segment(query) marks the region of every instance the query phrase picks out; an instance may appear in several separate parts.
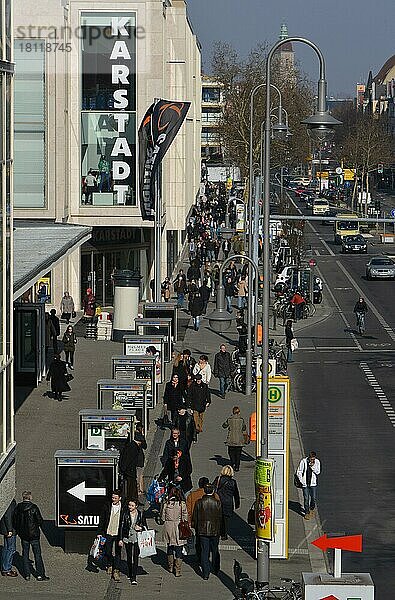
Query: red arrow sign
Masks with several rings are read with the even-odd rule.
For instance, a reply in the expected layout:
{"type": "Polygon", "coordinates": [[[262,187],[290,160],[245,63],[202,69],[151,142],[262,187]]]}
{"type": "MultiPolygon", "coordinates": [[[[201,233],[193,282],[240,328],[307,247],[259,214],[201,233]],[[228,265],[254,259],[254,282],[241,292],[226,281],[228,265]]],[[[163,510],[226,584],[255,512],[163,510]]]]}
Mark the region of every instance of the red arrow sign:
{"type": "Polygon", "coordinates": [[[311,543],[325,552],[329,548],[333,548],[356,552],[362,552],[362,535],[349,536],[328,538],[326,534],[312,542],[311,543]]]}
{"type": "Polygon", "coordinates": [[[339,599],[332,595],[328,596],[324,598],[320,599],[323,600],[339,600],[339,599]]]}

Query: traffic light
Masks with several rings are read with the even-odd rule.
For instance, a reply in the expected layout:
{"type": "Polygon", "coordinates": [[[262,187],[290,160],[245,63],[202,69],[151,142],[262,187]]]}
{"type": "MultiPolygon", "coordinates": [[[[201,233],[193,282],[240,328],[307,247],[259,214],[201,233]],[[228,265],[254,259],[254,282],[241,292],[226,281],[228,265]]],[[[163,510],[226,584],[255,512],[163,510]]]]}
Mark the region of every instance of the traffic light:
{"type": "Polygon", "coordinates": [[[383,172],[383,168],[385,166],[381,163],[378,164],[377,172],[380,174],[384,173],[383,172]]]}

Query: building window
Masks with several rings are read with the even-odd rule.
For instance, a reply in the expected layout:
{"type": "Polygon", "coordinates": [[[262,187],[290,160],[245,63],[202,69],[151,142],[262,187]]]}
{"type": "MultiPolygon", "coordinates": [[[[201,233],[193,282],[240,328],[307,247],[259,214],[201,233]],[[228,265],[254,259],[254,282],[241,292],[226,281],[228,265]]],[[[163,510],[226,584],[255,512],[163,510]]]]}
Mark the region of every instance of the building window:
{"type": "Polygon", "coordinates": [[[204,111],[203,109],[202,116],[202,123],[209,124],[217,124],[220,122],[221,118],[222,111],[220,110],[214,111],[216,110],[204,111]]]}
{"type": "Polygon", "coordinates": [[[18,40],[14,50],[16,65],[16,71],[14,89],[14,110],[15,118],[14,129],[15,133],[14,144],[14,207],[19,208],[45,208],[45,84],[44,80],[45,66],[45,52],[29,52],[25,50],[34,43],[34,40],[18,40]]]}
{"type": "MultiPolygon", "coordinates": [[[[92,204],[96,206],[117,204],[117,196],[114,185],[113,163],[115,159],[111,157],[116,139],[119,138],[118,125],[114,117],[114,113],[83,112],[81,116],[81,163],[82,183],[81,204],[86,205],[92,204]]],[[[124,204],[134,206],[136,205],[135,183],[136,178],[135,169],[135,160],[128,161],[130,169],[129,175],[123,182],[127,187],[124,197],[124,204]]],[[[136,155],[136,147],[135,134],[136,126],[134,113],[128,113],[124,136],[127,140],[133,159],[136,155]]]]}
{"type": "Polygon", "coordinates": [[[217,132],[215,131],[210,130],[212,129],[205,130],[205,128],[202,128],[201,139],[202,143],[205,144],[210,143],[215,144],[219,144],[219,136],[217,132]]]}
{"type": "Polygon", "coordinates": [[[81,204],[101,206],[122,205],[136,205],[136,42],[135,33],[136,19],[134,13],[90,13],[82,13],[81,34],[82,95],[81,100],[81,204]]]}
{"type": "Polygon", "coordinates": [[[203,102],[210,103],[219,103],[221,98],[221,92],[219,88],[203,88],[202,93],[202,98],[203,102]]]}

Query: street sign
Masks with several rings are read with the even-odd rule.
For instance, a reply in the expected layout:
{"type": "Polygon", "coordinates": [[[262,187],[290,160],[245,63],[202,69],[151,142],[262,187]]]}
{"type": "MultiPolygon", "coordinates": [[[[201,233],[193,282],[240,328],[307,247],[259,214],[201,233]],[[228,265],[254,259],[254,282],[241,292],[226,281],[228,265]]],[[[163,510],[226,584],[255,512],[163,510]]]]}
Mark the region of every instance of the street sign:
{"type": "Polygon", "coordinates": [[[346,181],[353,181],[355,177],[355,169],[344,169],[343,173],[345,182],[346,181]]]}
{"type": "Polygon", "coordinates": [[[309,260],[309,266],[311,267],[315,267],[317,264],[316,260],[312,258],[312,259],[309,260]]]}
{"type": "Polygon", "coordinates": [[[328,538],[326,534],[317,539],[311,542],[311,543],[325,552],[328,548],[345,550],[355,552],[362,552],[362,535],[347,536],[333,537],[328,538]]]}
{"type": "Polygon", "coordinates": [[[337,175],[341,175],[343,173],[343,169],[341,167],[337,167],[336,169],[336,173],[337,175]]]}
{"type": "Polygon", "coordinates": [[[117,466],[119,453],[115,451],[85,450],[58,450],[55,454],[56,482],[56,523],[58,527],[76,529],[97,528],[99,520],[106,498],[110,498],[112,492],[117,486],[117,466]]]}
{"type": "Polygon", "coordinates": [[[395,217],[395,208],[393,208],[390,212],[391,216],[394,217],[395,217]]]}

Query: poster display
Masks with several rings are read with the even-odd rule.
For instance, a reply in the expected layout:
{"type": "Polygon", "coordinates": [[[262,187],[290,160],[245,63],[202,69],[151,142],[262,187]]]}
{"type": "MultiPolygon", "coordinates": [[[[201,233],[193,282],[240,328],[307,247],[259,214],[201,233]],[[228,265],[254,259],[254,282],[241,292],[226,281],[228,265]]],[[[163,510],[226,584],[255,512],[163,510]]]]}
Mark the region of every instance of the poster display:
{"type": "Polygon", "coordinates": [[[259,458],[256,460],[255,473],[255,490],[256,494],[255,509],[256,537],[271,542],[274,538],[274,510],[273,497],[274,483],[273,479],[274,475],[274,461],[259,458]]]}
{"type": "Polygon", "coordinates": [[[123,337],[124,356],[140,356],[145,355],[150,356],[154,356],[156,360],[156,383],[159,384],[163,383],[164,379],[164,350],[165,338],[161,336],[128,335],[123,337]]]}

